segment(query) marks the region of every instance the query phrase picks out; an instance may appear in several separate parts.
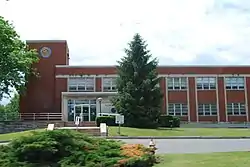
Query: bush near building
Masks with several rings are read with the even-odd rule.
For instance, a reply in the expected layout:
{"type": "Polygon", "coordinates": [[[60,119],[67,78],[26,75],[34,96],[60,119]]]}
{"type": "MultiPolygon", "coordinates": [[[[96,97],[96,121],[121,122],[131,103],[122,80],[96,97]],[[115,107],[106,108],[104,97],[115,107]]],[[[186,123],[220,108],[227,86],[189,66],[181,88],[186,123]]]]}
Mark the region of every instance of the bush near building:
{"type": "Polygon", "coordinates": [[[130,145],[120,142],[87,136],[75,131],[65,130],[53,130],[55,131],[34,132],[34,134],[22,137],[12,141],[11,143],[5,146],[1,146],[0,151],[0,167],[67,167],[71,166],[78,167],[151,167],[155,162],[155,156],[151,154],[150,150],[141,145],[130,145]]]}
{"type": "MultiPolygon", "coordinates": [[[[159,118],[159,122],[158,120],[159,125],[157,126],[161,127],[174,128],[180,127],[180,118],[175,116],[165,115],[161,115],[159,118]]],[[[100,126],[100,123],[105,123],[109,126],[117,126],[117,124],[115,122],[115,116],[100,116],[102,117],[97,117],[96,120],[97,126],[100,126]]]]}

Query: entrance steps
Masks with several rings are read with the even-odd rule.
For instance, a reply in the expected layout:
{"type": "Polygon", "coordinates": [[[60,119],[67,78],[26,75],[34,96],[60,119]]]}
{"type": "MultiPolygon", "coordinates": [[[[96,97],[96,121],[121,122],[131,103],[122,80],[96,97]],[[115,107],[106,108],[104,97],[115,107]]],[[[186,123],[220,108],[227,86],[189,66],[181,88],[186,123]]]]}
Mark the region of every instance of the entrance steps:
{"type": "MultiPolygon", "coordinates": [[[[89,122],[85,121],[87,122],[81,122],[79,123],[79,127],[97,127],[97,125],[95,121],[87,121],[89,122]]],[[[76,127],[75,122],[71,121],[67,121],[69,122],[64,122],[64,127],[76,127]]]]}
{"type": "Polygon", "coordinates": [[[101,136],[100,129],[100,127],[60,127],[56,129],[64,129],[75,130],[79,132],[88,134],[94,136],[101,136]]]}

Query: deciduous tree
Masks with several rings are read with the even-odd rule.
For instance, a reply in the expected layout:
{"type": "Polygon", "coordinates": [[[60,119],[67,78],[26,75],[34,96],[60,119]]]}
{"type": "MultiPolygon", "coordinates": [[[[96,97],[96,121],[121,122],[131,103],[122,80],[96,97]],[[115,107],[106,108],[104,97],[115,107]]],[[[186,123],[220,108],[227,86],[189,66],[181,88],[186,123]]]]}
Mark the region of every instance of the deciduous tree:
{"type": "Polygon", "coordinates": [[[15,88],[20,94],[25,89],[25,85],[30,75],[35,73],[34,69],[32,68],[32,64],[38,61],[37,51],[33,50],[29,50],[25,42],[22,41],[11,23],[0,16],[0,101],[4,94],[10,95],[10,88],[15,88]]]}

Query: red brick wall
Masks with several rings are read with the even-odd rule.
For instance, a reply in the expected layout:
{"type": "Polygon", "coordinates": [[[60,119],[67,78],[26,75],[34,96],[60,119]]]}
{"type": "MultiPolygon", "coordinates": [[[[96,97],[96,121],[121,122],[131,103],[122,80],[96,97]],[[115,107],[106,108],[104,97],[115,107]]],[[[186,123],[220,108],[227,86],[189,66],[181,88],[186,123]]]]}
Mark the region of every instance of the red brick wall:
{"type": "Polygon", "coordinates": [[[52,51],[51,57],[46,58],[40,57],[40,61],[33,66],[38,69],[39,74],[39,78],[31,78],[27,86],[27,91],[25,95],[21,96],[20,103],[20,113],[33,113],[52,112],[59,111],[60,106],[58,106],[58,102],[60,97],[59,92],[65,89],[65,85],[66,87],[65,81],[59,82],[61,83],[56,82],[55,73],[55,65],[59,64],[63,65],[67,63],[66,61],[67,51],[67,46],[66,41],[54,42],[45,42],[41,41],[41,42],[34,41],[34,42],[30,41],[29,46],[31,48],[39,50],[43,47],[49,47],[52,51]]]}
{"type": "MultiPolygon", "coordinates": [[[[36,42],[30,42],[28,46],[39,50],[42,46],[50,47],[52,51],[51,57],[47,58],[41,58],[39,62],[35,65],[40,73],[40,78],[31,78],[27,86],[27,90],[26,95],[21,97],[20,102],[20,106],[21,112],[28,112],[32,113],[37,112],[61,112],[61,92],[67,92],[67,78],[60,78],[61,75],[96,75],[96,91],[98,92],[102,91],[102,86],[101,75],[111,75],[116,74],[116,70],[115,66],[102,66],[96,67],[92,66],[74,67],[55,67],[55,65],[68,65],[67,46],[66,42],[45,42],[41,41],[40,43],[36,42]]],[[[196,90],[195,79],[195,75],[191,76],[193,74],[199,74],[201,75],[205,74],[209,75],[224,74],[250,74],[250,67],[179,67],[169,66],[167,67],[161,66],[157,68],[160,75],[179,74],[177,75],[184,74],[183,76],[188,75],[188,90],[175,91],[167,90],[166,77],[161,77],[160,86],[164,94],[163,103],[163,113],[166,113],[168,103],[189,103],[190,118],[191,122],[202,121],[211,121],[215,122],[219,120],[217,116],[199,116],[197,119],[197,105],[200,103],[218,103],[220,122],[233,121],[247,121],[247,116],[228,116],[227,118],[225,104],[229,102],[245,102],[249,104],[250,102],[249,98],[246,99],[244,91],[238,91],[236,90],[232,91],[224,89],[224,81],[223,77],[218,77],[218,91],[218,100],[216,90],[201,90],[203,91],[196,90]]],[[[250,78],[245,79],[247,83],[246,85],[247,95],[250,94],[250,78]]],[[[189,117],[184,116],[180,119],[187,121],[189,117]]],[[[250,107],[248,104],[248,113],[250,116],[250,107]]]]}

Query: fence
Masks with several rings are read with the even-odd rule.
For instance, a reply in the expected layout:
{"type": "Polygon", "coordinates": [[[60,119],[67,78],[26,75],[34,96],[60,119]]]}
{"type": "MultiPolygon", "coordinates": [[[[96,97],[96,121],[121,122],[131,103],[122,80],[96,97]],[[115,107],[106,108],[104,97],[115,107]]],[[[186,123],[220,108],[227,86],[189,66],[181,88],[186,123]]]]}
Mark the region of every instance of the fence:
{"type": "Polygon", "coordinates": [[[43,120],[62,120],[62,113],[0,113],[0,121],[16,121],[33,120],[38,120],[36,121],[43,120]]]}

